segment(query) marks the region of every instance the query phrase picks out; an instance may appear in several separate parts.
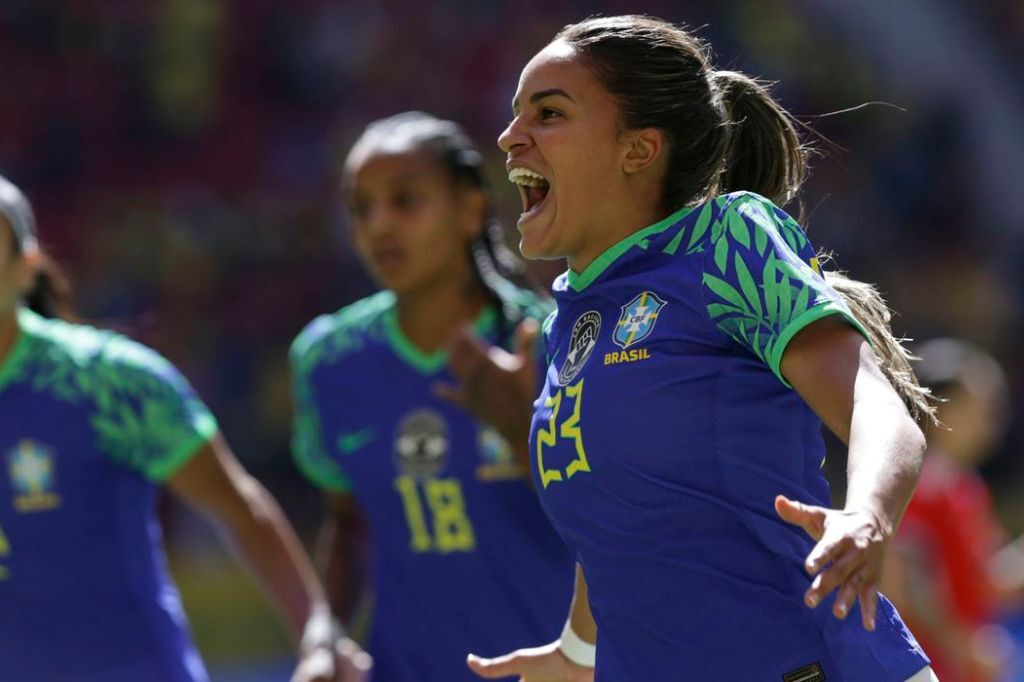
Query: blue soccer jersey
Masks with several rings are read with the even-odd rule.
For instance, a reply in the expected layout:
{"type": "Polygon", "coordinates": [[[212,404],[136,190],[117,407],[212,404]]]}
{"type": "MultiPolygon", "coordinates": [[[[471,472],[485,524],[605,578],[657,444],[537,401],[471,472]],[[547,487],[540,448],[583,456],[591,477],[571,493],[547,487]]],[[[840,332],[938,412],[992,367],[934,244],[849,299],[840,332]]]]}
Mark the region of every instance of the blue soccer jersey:
{"type": "Polygon", "coordinates": [[[814,543],[802,530],[779,520],[772,505],[776,494],[829,507],[829,489],[820,469],[824,454],[820,420],[779,373],[786,344],[803,326],[835,313],[859,328],[840,296],[825,283],[804,232],[788,215],[757,194],[735,193],[682,210],[614,245],[581,274],[568,272],[554,282],[558,311],[544,324],[549,362],[545,386],[536,406],[531,437],[534,479],[545,509],[583,567],[598,628],[597,679],[611,682],[698,680],[904,681],[928,662],[888,600],[881,599],[875,633],[863,630],[858,608],[843,622],[831,615],[832,597],[814,611],[802,603],[809,579],[801,566],[814,543]]]}
{"type": "MultiPolygon", "coordinates": [[[[373,543],[372,580],[375,605],[367,650],[374,656],[374,682],[478,680],[464,664],[468,651],[490,656],[555,638],[565,620],[573,585],[573,563],[566,548],[545,518],[526,474],[503,439],[460,409],[434,396],[431,385],[438,381],[453,383],[444,353],[425,355],[409,342],[399,329],[393,293],[383,292],[312,322],[294,343],[292,355],[296,405],[295,455],[300,468],[321,488],[353,495],[368,519],[373,543]]],[[[475,324],[477,333],[495,342],[496,311],[487,307],[475,324]]],[[[544,314],[526,292],[517,295],[526,314],[544,314]]]]}
{"type": "Polygon", "coordinates": [[[175,472],[218,429],[213,418],[176,370],[154,352],[117,334],[43,318],[20,309],[18,341],[0,369],[0,679],[57,682],[197,682],[208,678],[193,646],[175,587],[168,576],[154,504],[159,483],[175,472]]]}

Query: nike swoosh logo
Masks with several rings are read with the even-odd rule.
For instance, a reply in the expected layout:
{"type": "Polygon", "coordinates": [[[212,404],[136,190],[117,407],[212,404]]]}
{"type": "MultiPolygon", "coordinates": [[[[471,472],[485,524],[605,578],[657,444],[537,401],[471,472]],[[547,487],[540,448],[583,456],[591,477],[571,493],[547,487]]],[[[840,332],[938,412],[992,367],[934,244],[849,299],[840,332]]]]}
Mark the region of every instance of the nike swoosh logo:
{"type": "Polygon", "coordinates": [[[373,428],[365,428],[358,431],[341,434],[338,439],[337,445],[342,454],[351,454],[373,441],[375,437],[375,433],[373,428]]]}

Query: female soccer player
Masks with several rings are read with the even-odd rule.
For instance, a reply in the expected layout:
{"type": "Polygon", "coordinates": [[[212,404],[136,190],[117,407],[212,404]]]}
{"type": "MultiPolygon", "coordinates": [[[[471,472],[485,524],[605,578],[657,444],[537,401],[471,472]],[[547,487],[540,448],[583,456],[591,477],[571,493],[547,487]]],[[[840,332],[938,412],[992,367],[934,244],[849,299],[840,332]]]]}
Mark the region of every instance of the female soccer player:
{"type": "MultiPolygon", "coordinates": [[[[458,327],[471,323],[476,333],[498,346],[506,345],[518,322],[547,314],[540,299],[513,281],[514,260],[503,243],[499,227],[489,219],[480,155],[456,124],[412,111],[372,123],[350,151],[344,167],[343,188],[358,253],[384,291],[313,321],[294,342],[292,357],[296,408],[295,454],[301,470],[328,493],[329,511],[324,536],[326,584],[333,605],[344,619],[350,619],[368,581],[373,588],[374,604],[368,649],[374,658],[376,682],[475,679],[464,664],[466,644],[495,653],[512,640],[524,644],[556,635],[572,592],[573,562],[543,515],[517,452],[526,453],[526,439],[511,444],[439,394],[438,386],[452,381],[445,345],[458,327]],[[357,553],[366,527],[373,541],[372,576],[365,582],[357,553]]],[[[523,402],[512,420],[528,424],[529,411],[523,402]]]]}
{"type": "Polygon", "coordinates": [[[153,351],[116,334],[55,319],[64,287],[38,246],[32,210],[21,191],[0,177],[0,679],[94,682],[199,682],[208,678],[190,638],[177,593],[166,569],[154,504],[158,489],[165,486],[226,530],[282,612],[293,632],[301,634],[300,663],[293,680],[360,680],[369,659],[348,640],[337,641],[324,594],[292,531],[271,496],[241,468],[218,431],[216,422],[181,375],[153,351]]]}
{"type": "Polygon", "coordinates": [[[700,41],[669,23],[646,17],[594,18],[566,28],[524,68],[513,104],[513,120],[499,138],[511,180],[522,188],[521,251],[529,258],[567,258],[569,271],[554,282],[557,311],[544,325],[549,365],[532,424],[533,475],[543,506],[581,565],[577,596],[561,641],[488,661],[470,656],[470,666],[486,678],[519,675],[527,682],[554,680],[758,680],[842,681],[929,679],[928,660],[876,586],[885,551],[915,485],[925,444],[921,432],[882,370],[872,344],[914,408],[929,409],[885,323],[887,311],[868,286],[845,282],[849,301],[825,281],[805,233],[778,205],[793,199],[804,175],[804,153],[790,118],[759,84],[742,74],[714,70],[700,41]],[[832,511],[823,475],[822,421],[850,446],[846,508],[832,511]]]}

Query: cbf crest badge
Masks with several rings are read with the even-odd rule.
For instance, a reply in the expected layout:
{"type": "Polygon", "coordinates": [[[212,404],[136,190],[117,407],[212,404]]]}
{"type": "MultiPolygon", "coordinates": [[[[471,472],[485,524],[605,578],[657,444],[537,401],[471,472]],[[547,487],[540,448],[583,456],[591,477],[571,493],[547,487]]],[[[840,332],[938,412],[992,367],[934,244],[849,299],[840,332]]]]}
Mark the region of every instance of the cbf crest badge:
{"type": "Polygon", "coordinates": [[[625,349],[645,339],[652,332],[660,311],[667,304],[651,291],[643,291],[621,308],[622,312],[618,321],[614,335],[612,340],[621,348],[625,349]]]}
{"type": "Polygon", "coordinates": [[[13,504],[16,510],[22,513],[44,511],[60,506],[61,498],[56,492],[56,474],[55,457],[52,451],[31,440],[25,439],[14,448],[6,453],[7,466],[13,493],[13,504]]]}
{"type": "Polygon", "coordinates": [[[595,311],[588,311],[579,317],[574,324],[570,335],[569,348],[566,359],[558,375],[558,383],[563,386],[567,385],[577,376],[597,345],[597,340],[600,332],[601,322],[600,314],[595,311]]]}

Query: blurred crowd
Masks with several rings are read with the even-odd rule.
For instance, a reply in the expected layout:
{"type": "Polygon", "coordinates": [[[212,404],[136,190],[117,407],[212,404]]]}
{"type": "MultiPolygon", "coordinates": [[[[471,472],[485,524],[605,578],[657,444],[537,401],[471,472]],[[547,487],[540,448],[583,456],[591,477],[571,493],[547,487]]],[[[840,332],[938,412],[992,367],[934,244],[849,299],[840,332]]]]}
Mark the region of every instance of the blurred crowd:
{"type": "MultiPolygon", "coordinates": [[[[498,213],[512,226],[519,199],[503,179],[503,159],[493,142],[507,119],[520,67],[563,25],[592,13],[644,12],[688,23],[715,46],[718,65],[779,81],[774,93],[804,124],[819,153],[803,198],[803,216],[813,242],[833,253],[835,265],[879,286],[898,312],[895,331],[915,339],[956,335],[994,354],[1009,376],[1010,429],[985,467],[1006,525],[1015,534],[1024,529],[1024,411],[1024,359],[1018,351],[1024,325],[1024,202],[1019,164],[1024,155],[1024,6],[1018,0],[923,0],[847,2],[843,0],[633,0],[520,0],[516,2],[304,0],[0,0],[0,171],[24,188],[37,208],[42,242],[71,275],[81,318],[129,333],[161,351],[183,369],[212,408],[245,464],[278,496],[287,512],[310,534],[318,503],[295,472],[287,449],[291,422],[285,351],[305,322],[371,292],[372,285],[355,261],[335,188],[341,156],[368,121],[402,110],[421,109],[462,122],[487,153],[498,213]]],[[[557,267],[537,266],[536,276],[549,281],[557,267]]],[[[187,531],[171,536],[187,548],[187,531]]]]}

